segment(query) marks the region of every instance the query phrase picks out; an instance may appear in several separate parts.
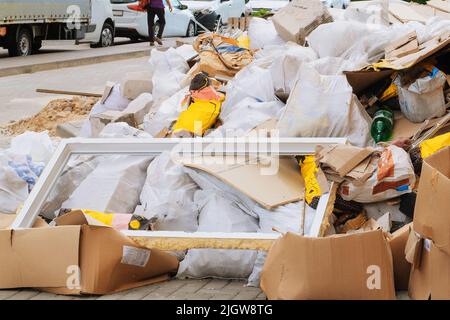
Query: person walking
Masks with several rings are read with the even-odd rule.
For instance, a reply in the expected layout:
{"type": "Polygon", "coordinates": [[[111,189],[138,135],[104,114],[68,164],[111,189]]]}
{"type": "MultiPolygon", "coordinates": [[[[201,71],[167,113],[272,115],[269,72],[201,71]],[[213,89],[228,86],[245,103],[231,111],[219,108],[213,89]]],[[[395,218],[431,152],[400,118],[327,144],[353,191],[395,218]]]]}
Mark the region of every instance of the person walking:
{"type": "MultiPolygon", "coordinates": [[[[163,44],[161,40],[165,25],[166,24],[165,19],[165,8],[163,0],[149,0],[147,6],[147,14],[148,30],[149,36],[150,46],[153,46],[155,41],[161,46],[163,44]],[[156,38],[154,32],[155,16],[158,16],[159,28],[156,38]]],[[[173,8],[170,0],[166,0],[169,7],[170,12],[172,12],[173,8]]]]}

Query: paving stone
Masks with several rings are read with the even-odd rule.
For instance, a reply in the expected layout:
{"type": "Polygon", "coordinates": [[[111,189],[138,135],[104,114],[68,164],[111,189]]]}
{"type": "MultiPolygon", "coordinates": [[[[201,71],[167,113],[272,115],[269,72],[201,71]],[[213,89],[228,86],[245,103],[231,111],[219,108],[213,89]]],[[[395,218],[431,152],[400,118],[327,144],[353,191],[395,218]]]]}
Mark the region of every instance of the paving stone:
{"type": "Polygon", "coordinates": [[[237,294],[237,295],[233,297],[233,300],[252,300],[256,299],[256,298],[259,294],[259,292],[251,291],[242,291],[237,294]]]}
{"type": "Polygon", "coordinates": [[[0,290],[0,300],[3,300],[8,298],[20,292],[22,290],[0,290]]]}
{"type": "Polygon", "coordinates": [[[39,294],[39,291],[28,289],[24,289],[9,297],[8,300],[28,300],[35,296],[39,294]]]}
{"type": "Polygon", "coordinates": [[[223,288],[232,281],[228,280],[212,279],[208,284],[203,287],[204,290],[218,290],[223,288]]]}
{"type": "Polygon", "coordinates": [[[232,300],[236,294],[231,294],[221,293],[217,293],[219,294],[215,294],[210,300],[232,300]]]}

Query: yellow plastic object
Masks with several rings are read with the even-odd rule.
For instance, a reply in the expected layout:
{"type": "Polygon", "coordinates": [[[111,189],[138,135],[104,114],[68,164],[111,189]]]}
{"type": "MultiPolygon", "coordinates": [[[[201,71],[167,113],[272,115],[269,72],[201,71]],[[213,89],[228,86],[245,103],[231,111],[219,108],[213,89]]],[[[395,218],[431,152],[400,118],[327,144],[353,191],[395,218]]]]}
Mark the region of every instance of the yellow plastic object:
{"type": "Polygon", "coordinates": [[[84,214],[89,216],[102,223],[106,225],[111,226],[113,225],[113,220],[114,214],[109,213],[105,213],[96,211],[83,209],[82,211],[84,214]]]}
{"type": "Polygon", "coordinates": [[[320,197],[322,193],[318,182],[316,178],[316,173],[319,171],[316,165],[314,156],[305,156],[304,160],[299,163],[301,171],[303,177],[305,182],[305,186],[306,190],[305,197],[306,202],[309,204],[311,203],[314,197],[320,197]]]}
{"type": "Polygon", "coordinates": [[[420,145],[421,156],[423,159],[428,157],[441,149],[445,147],[450,146],[450,132],[445,134],[437,136],[433,138],[423,141],[420,145]]]}
{"type": "Polygon", "coordinates": [[[246,35],[243,34],[237,38],[238,46],[246,49],[250,49],[250,38],[246,35]]]}
{"type": "Polygon", "coordinates": [[[394,84],[396,83],[391,83],[391,84],[383,93],[379,100],[382,102],[386,101],[397,96],[398,95],[397,86],[394,84]]]}
{"type": "Polygon", "coordinates": [[[180,131],[187,131],[193,133],[194,135],[201,136],[210,128],[214,125],[220,113],[222,103],[223,99],[219,101],[217,100],[206,100],[194,99],[194,101],[188,108],[188,109],[182,112],[179,117],[173,128],[173,132],[176,133],[180,131]]]}

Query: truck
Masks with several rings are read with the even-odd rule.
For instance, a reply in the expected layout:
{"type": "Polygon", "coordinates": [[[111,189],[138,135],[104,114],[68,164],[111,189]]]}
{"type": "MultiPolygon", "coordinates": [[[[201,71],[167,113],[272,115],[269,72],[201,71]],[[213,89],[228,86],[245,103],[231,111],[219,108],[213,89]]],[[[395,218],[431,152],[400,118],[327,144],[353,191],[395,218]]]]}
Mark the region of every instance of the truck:
{"type": "Polygon", "coordinates": [[[94,40],[101,46],[112,45],[114,33],[114,22],[109,0],[0,0],[0,47],[7,49],[10,56],[27,56],[36,52],[41,48],[43,40],[70,40],[79,43],[89,34],[99,34],[100,38],[94,40]],[[101,17],[93,11],[95,7],[102,8],[101,17]],[[105,8],[109,8],[110,14],[107,14],[105,8]],[[107,3],[109,7],[101,5],[107,3]]]}

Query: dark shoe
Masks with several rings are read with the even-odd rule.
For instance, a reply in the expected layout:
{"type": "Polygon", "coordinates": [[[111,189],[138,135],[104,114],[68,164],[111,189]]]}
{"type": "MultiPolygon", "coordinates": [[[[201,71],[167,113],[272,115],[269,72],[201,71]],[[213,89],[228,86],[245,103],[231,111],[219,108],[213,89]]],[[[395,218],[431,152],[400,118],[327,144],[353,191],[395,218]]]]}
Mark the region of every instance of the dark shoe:
{"type": "Polygon", "coordinates": [[[150,42],[149,44],[150,46],[154,46],[154,42],[150,42]]]}
{"type": "Polygon", "coordinates": [[[161,39],[157,37],[156,36],[155,40],[159,45],[163,45],[163,43],[161,39]]]}

